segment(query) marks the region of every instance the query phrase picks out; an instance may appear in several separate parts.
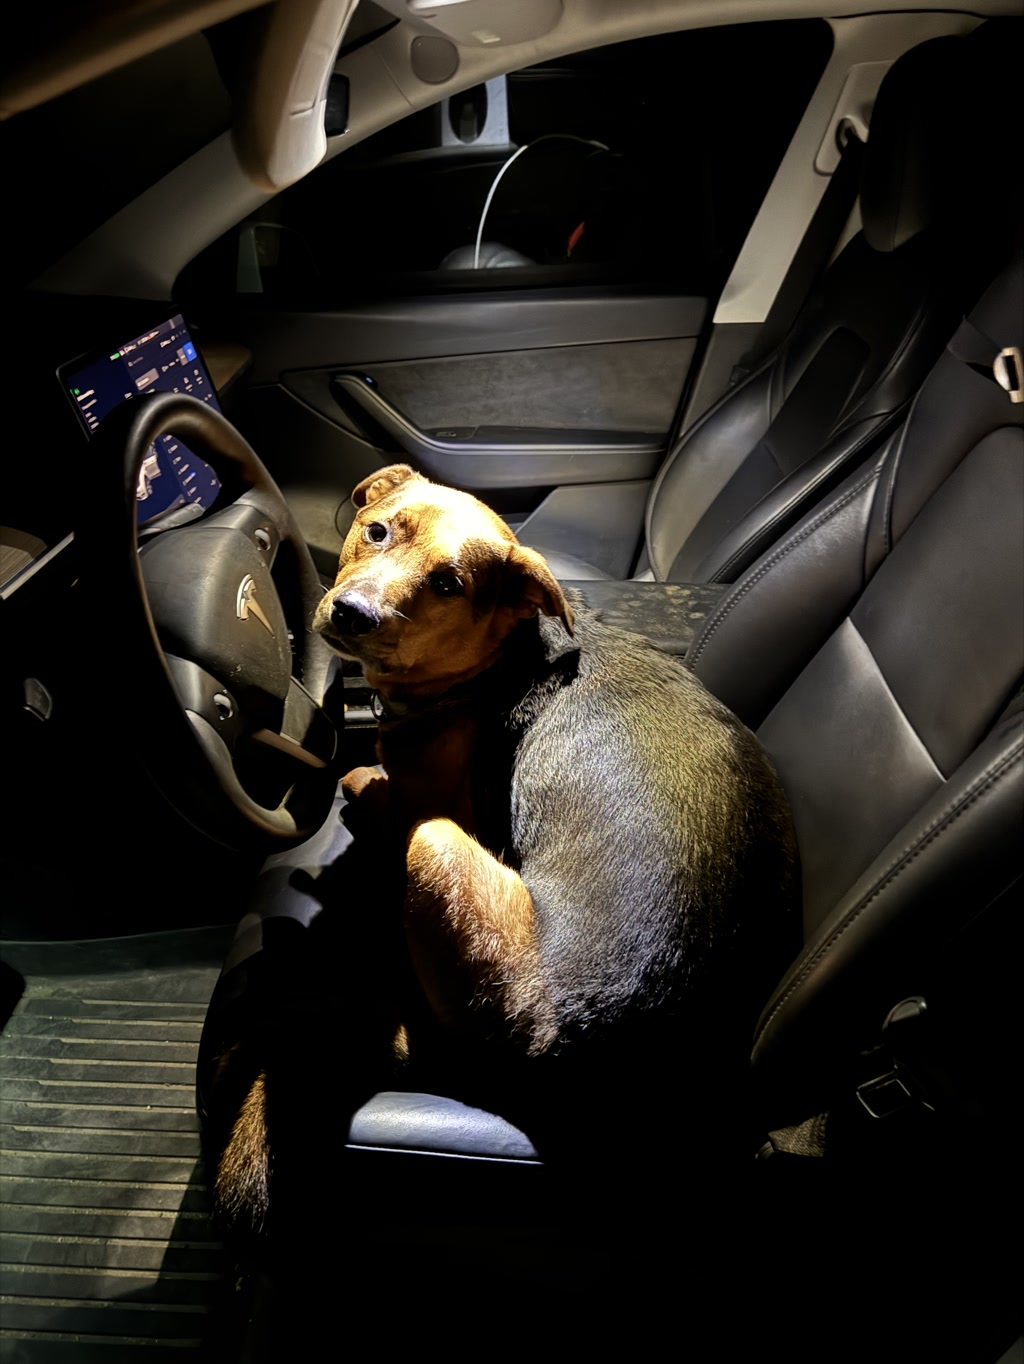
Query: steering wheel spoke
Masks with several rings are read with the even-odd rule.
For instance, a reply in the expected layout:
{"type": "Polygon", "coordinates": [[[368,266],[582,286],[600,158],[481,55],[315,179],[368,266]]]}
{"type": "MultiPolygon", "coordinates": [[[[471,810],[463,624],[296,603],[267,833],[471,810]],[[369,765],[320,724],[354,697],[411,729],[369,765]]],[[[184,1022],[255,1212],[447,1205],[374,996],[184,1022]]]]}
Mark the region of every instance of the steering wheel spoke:
{"type": "Polygon", "coordinates": [[[235,697],[221,682],[196,663],[172,654],[164,655],[181,706],[189,714],[202,716],[215,732],[219,734],[229,751],[233,752],[237,742],[244,736],[244,726],[241,712],[235,697]]]}
{"type": "Polygon", "coordinates": [[[280,490],[242,436],[213,408],[185,395],[163,394],[148,398],[104,424],[101,440],[123,442],[119,512],[127,563],[98,524],[90,546],[105,585],[118,582],[124,591],[120,619],[134,643],[138,691],[145,699],[145,721],[139,723],[139,753],[155,782],[184,817],[212,839],[245,851],[277,852],[312,835],[328,815],[337,784],[335,725],[320,705],[328,679],[330,655],[310,624],[322,591],[318,573],[280,490]],[[173,525],[147,537],[140,550],[135,508],[138,471],[154,440],[165,433],[177,435],[212,465],[230,502],[188,525],[173,525]]]}

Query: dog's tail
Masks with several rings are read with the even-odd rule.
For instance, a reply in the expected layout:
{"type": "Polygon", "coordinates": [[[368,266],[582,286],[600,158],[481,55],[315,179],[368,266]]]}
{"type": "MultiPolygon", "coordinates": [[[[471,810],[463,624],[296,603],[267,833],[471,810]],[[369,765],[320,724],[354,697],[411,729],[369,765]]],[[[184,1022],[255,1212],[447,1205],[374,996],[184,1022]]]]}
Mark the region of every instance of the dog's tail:
{"type": "Polygon", "coordinates": [[[219,1161],[214,1188],[214,1199],[219,1219],[236,1234],[260,1236],[265,1230],[269,1205],[271,1174],[271,1154],[267,1118],[266,1072],[261,1070],[254,1081],[235,1119],[227,1145],[219,1161]]]}

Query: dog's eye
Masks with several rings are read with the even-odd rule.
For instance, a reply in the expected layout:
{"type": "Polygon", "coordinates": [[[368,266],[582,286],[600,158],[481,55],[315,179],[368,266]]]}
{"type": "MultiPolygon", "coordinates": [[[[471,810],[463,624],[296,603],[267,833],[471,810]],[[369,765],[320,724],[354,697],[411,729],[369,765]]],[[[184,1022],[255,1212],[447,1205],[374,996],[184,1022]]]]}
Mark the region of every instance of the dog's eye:
{"type": "Polygon", "coordinates": [[[389,528],[381,523],[369,523],[364,530],[364,538],[367,542],[375,544],[383,544],[389,537],[389,528]]]}
{"type": "Polygon", "coordinates": [[[432,590],[440,596],[451,596],[461,594],[464,589],[462,581],[453,573],[441,571],[431,574],[429,580],[432,590]]]}

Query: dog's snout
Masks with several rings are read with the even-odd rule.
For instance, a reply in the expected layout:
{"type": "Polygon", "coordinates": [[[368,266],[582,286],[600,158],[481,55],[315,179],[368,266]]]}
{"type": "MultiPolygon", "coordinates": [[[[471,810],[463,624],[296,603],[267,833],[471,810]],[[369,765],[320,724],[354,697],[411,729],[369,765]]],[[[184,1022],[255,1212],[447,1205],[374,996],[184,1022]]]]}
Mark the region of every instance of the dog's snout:
{"type": "Polygon", "coordinates": [[[347,592],[335,599],[331,607],[331,617],[334,627],[341,635],[349,637],[365,635],[377,628],[381,622],[380,612],[368,601],[358,593],[347,592]]]}

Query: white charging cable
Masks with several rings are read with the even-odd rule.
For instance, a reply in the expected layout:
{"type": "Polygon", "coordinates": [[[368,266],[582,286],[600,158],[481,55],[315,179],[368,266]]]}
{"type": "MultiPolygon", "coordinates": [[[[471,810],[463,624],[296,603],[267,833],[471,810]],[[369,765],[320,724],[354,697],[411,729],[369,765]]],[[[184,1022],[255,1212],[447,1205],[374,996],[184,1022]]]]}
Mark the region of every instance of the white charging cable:
{"type": "Polygon", "coordinates": [[[573,141],[605,151],[610,149],[601,142],[569,134],[554,133],[544,135],[520,147],[501,165],[492,182],[483,206],[476,236],[473,263],[473,269],[478,269],[484,228],[490,206],[496,190],[502,178],[512,165],[524,152],[544,141],[559,139],[573,141]]]}

